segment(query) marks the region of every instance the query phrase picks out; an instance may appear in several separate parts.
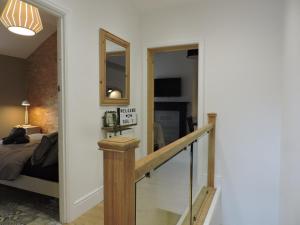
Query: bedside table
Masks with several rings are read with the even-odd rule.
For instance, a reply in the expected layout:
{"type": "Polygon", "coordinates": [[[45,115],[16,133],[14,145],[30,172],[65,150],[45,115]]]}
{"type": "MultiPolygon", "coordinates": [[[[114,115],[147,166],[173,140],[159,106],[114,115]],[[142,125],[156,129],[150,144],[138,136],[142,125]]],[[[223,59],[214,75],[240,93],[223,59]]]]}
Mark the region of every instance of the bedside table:
{"type": "Polygon", "coordinates": [[[32,134],[41,133],[41,128],[37,126],[29,125],[19,125],[14,128],[24,128],[26,130],[26,134],[28,135],[32,134]]]}

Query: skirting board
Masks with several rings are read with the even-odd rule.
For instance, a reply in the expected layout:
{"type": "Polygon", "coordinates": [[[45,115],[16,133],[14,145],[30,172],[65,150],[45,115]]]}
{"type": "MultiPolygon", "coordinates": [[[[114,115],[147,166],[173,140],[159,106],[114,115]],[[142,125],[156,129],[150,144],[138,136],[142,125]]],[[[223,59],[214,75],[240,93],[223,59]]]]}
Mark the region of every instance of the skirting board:
{"type": "Polygon", "coordinates": [[[57,198],[59,198],[59,184],[55,182],[40,179],[23,175],[20,175],[17,180],[12,181],[0,180],[0,184],[16,188],[41,194],[57,198]]]}
{"type": "Polygon", "coordinates": [[[74,202],[71,209],[70,210],[70,221],[67,222],[72,222],[86,212],[94,207],[102,201],[103,201],[103,186],[101,187],[96,189],[85,195],[74,202]]]}

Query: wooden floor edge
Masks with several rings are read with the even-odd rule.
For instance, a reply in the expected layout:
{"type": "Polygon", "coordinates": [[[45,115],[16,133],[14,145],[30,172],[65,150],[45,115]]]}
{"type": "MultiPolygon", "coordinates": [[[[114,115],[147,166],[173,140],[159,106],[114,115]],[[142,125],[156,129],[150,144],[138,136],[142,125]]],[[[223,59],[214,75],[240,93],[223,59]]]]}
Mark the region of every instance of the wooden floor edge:
{"type": "Polygon", "coordinates": [[[214,197],[216,192],[216,189],[214,188],[209,188],[208,191],[208,193],[205,199],[202,204],[198,214],[197,217],[196,222],[193,224],[198,225],[203,225],[208,214],[208,212],[210,208],[214,197]]]}

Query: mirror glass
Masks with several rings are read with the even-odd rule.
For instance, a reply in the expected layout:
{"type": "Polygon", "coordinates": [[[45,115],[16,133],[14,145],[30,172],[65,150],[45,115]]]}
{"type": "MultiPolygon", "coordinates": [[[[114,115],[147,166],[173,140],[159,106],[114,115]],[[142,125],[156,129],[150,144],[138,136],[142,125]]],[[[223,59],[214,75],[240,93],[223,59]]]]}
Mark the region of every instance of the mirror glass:
{"type": "Polygon", "coordinates": [[[126,96],[126,49],[123,47],[109,40],[106,40],[106,97],[112,99],[118,99],[125,98],[126,96]]]}

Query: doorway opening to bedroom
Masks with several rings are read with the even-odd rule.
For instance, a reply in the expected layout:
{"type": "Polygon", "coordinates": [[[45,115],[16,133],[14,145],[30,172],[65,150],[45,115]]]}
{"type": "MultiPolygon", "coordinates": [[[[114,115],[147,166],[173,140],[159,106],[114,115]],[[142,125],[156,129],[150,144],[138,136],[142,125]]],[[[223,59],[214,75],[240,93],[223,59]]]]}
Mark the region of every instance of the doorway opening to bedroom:
{"type": "Polygon", "coordinates": [[[149,154],[169,144],[191,132],[196,128],[198,119],[198,44],[154,48],[148,49],[148,85],[147,136],[147,150],[149,154]]]}
{"type": "Polygon", "coordinates": [[[63,181],[59,179],[63,172],[58,168],[62,168],[63,160],[58,156],[62,155],[62,116],[62,107],[60,85],[62,78],[60,61],[61,55],[61,17],[53,13],[41,6],[17,0],[0,0],[0,69],[0,139],[0,221],[6,224],[56,224],[64,219],[60,212],[65,212],[62,208],[62,185],[63,181]]]}

